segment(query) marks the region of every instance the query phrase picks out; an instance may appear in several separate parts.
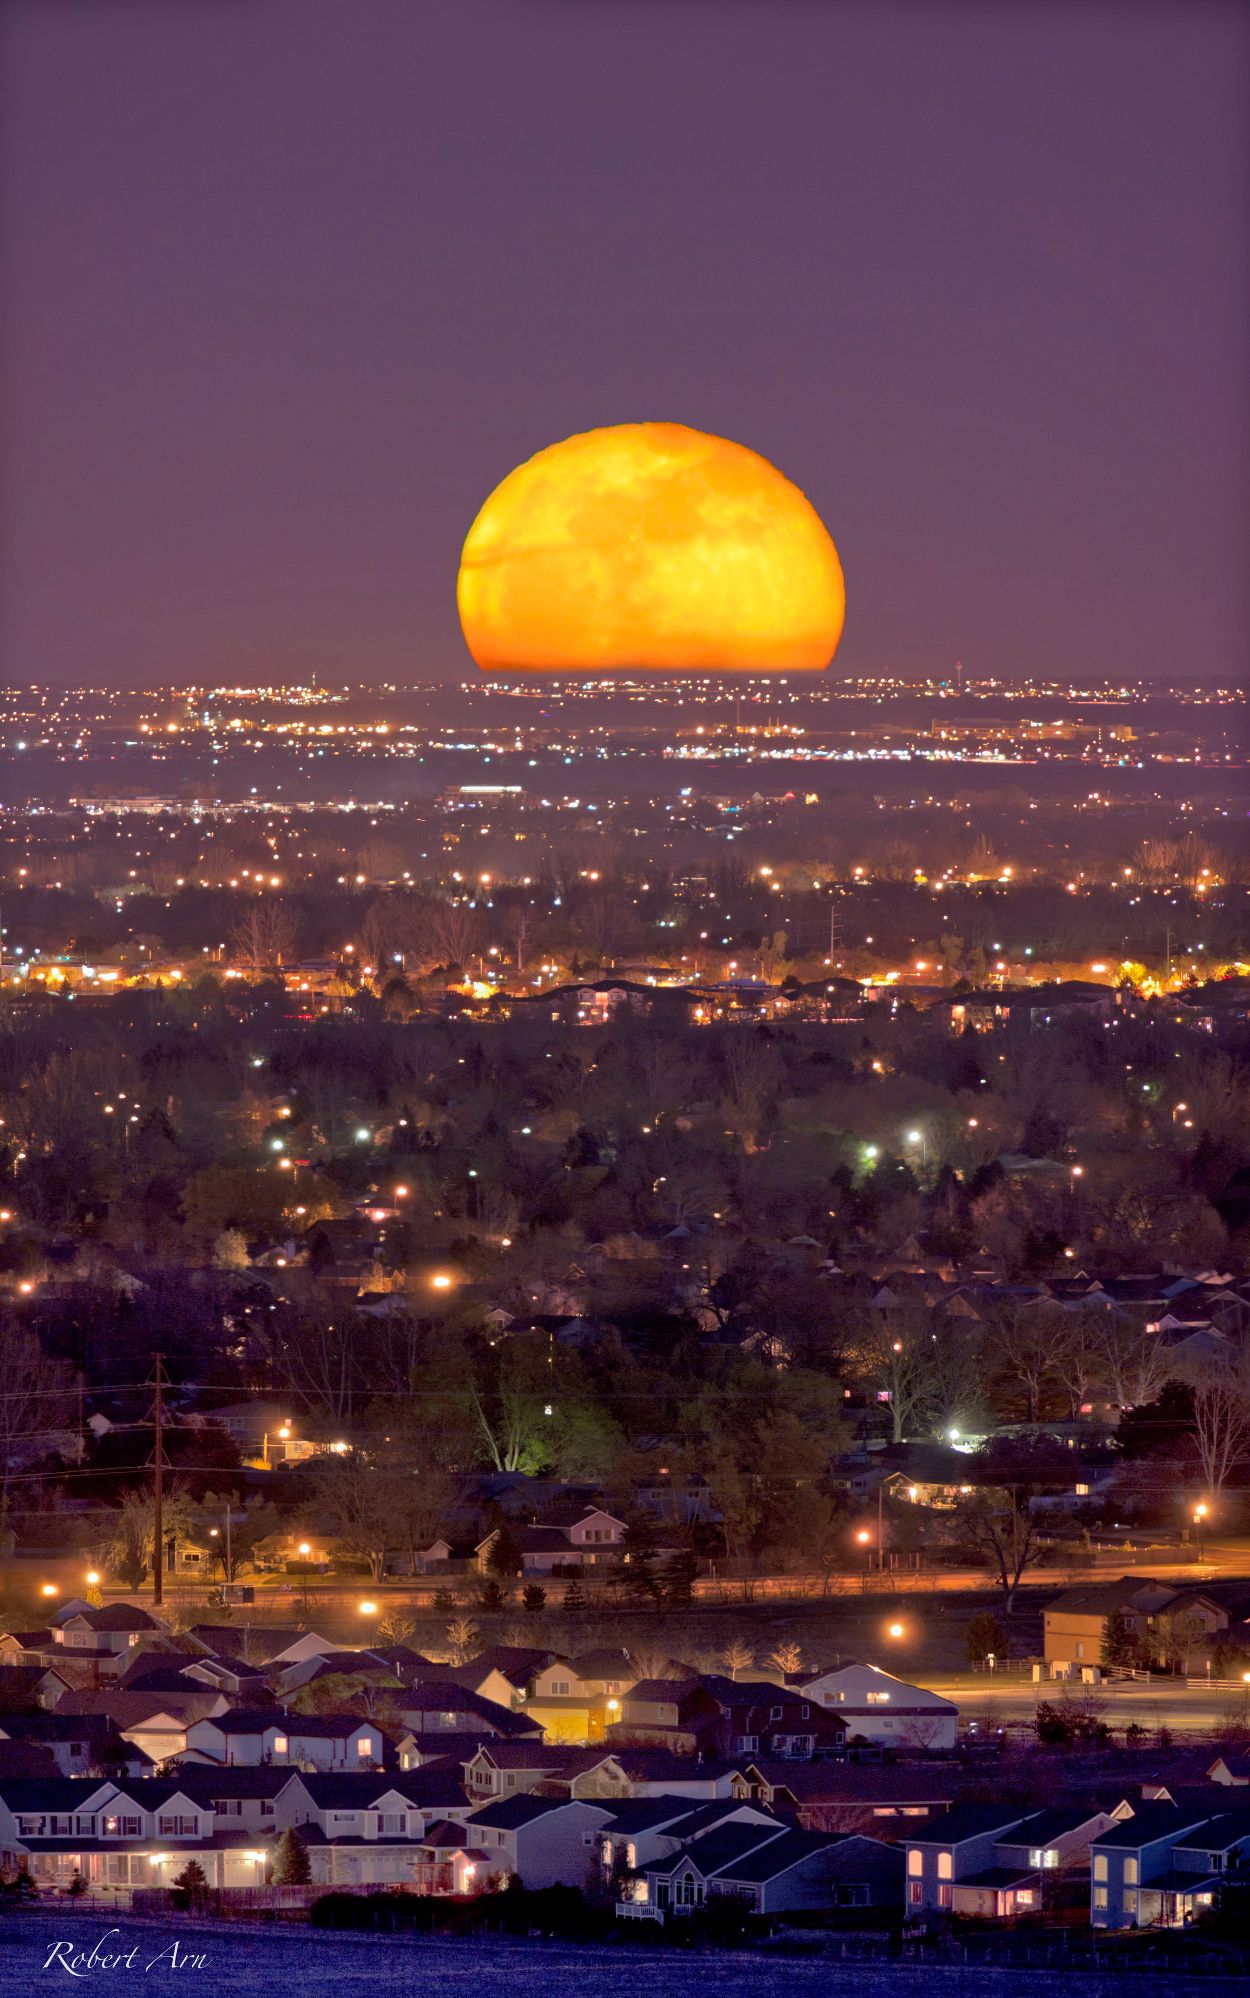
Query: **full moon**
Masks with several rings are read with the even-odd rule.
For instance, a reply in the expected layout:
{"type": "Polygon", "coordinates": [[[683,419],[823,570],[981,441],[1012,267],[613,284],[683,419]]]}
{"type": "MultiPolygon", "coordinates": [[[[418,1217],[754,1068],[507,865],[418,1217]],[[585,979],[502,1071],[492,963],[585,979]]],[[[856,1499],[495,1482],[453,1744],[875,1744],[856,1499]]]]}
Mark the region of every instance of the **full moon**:
{"type": "Polygon", "coordinates": [[[464,637],[475,663],[486,672],[606,669],[772,673],[821,670],[829,664],[841,636],[845,604],[844,578],[834,543],[808,499],[767,460],[740,444],[677,424],[641,423],[595,429],[549,446],[513,470],[490,495],[467,533],[456,592],[464,637]]]}

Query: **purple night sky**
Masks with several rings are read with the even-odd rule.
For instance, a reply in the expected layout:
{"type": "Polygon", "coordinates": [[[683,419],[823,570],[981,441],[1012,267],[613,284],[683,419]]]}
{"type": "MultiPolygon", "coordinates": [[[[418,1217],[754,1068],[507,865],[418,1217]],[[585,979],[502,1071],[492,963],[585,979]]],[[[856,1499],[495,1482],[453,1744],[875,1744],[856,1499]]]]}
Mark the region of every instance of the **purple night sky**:
{"type": "Polygon", "coordinates": [[[1247,213],[1250,10],[1234,4],[901,4],[901,0],[7,0],[0,30],[5,462],[0,667],[5,678],[143,684],[285,676],[411,680],[465,669],[453,598],[459,545],[484,495],[517,461],[556,438],[603,423],[664,417],[733,436],[769,456],[811,496],[841,548],[849,586],[843,671],[946,669],[960,655],[970,672],[1238,676],[1246,656],[1250,326],[1247,213]]]}

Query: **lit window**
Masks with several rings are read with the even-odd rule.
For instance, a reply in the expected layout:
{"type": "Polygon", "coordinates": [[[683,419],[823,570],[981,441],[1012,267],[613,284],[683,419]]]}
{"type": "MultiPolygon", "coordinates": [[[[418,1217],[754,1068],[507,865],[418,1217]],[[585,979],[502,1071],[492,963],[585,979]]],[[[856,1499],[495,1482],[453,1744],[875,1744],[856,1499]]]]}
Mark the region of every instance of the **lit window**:
{"type": "Polygon", "coordinates": [[[951,1880],[953,1873],[952,1853],[948,1852],[940,1852],[938,1856],[938,1876],[940,1880],[951,1880]]]}
{"type": "Polygon", "coordinates": [[[289,1750],[289,1741],[287,1736],[283,1734],[275,1735],[274,1742],[274,1754],[285,1755],[289,1750]]]}
{"type": "Polygon", "coordinates": [[[1108,1894],[1106,1886],[1096,1886],[1093,1895],[1093,1904],[1095,1909],[1106,1910],[1108,1903],[1108,1894]]]}
{"type": "Polygon", "coordinates": [[[1108,1862],[1106,1854],[1095,1854],[1093,1862],[1093,1877],[1095,1881],[1106,1881],[1108,1877],[1108,1862]]]}
{"type": "Polygon", "coordinates": [[[913,1848],[908,1850],[907,1861],[908,1874],[913,1877],[923,1875],[923,1855],[920,1850],[913,1848]]]}
{"type": "Polygon", "coordinates": [[[1135,1856],[1129,1856],[1124,1859],[1123,1880],[1125,1885],[1137,1885],[1139,1881],[1139,1862],[1135,1856]]]}

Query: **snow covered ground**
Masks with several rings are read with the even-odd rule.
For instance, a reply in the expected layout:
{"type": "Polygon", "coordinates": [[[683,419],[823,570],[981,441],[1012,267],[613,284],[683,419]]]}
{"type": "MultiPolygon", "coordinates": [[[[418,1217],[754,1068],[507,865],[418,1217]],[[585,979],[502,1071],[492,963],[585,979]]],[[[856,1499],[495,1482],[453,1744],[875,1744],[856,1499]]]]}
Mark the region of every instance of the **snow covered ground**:
{"type": "Polygon", "coordinates": [[[87,1989],[155,1998],[173,1983],[196,1998],[630,1998],[867,1998],[1045,1998],[1123,1998],[1127,1982],[1152,1996],[1165,1989],[1169,1998],[1225,1998],[1236,1989],[1231,1979],[1090,1977],[1080,1981],[1051,1972],[845,1962],[718,1952],[672,1954],[626,1946],[588,1947],[549,1943],[326,1934],[301,1928],[234,1928],[190,1921],[168,1924],[122,1918],[115,1926],[107,1915],[41,1909],[0,1917],[0,1998],[87,1989]]]}

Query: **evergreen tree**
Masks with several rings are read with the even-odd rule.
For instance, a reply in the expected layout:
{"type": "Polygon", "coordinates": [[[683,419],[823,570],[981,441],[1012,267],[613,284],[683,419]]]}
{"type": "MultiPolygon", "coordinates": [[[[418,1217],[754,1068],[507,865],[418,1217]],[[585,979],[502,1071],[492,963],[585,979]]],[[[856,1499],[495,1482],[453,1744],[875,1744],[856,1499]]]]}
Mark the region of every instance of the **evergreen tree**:
{"type": "Polygon", "coordinates": [[[285,1829],[280,1836],[274,1849],[272,1868],[272,1881],[275,1886],[307,1885],[311,1877],[311,1868],[306,1845],[294,1826],[285,1829]]]}

